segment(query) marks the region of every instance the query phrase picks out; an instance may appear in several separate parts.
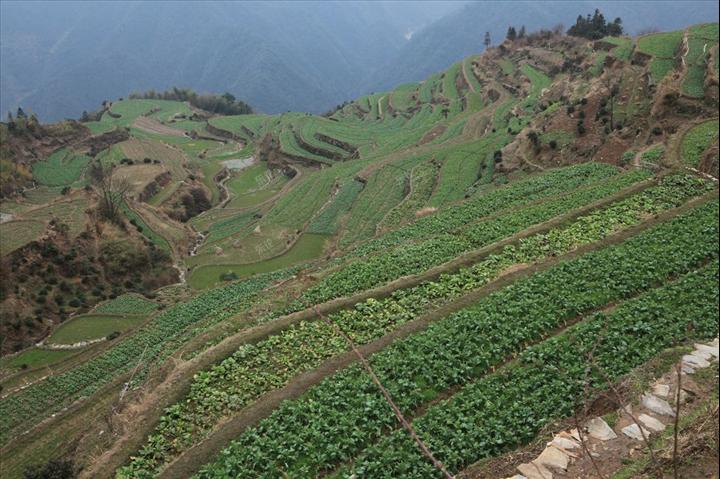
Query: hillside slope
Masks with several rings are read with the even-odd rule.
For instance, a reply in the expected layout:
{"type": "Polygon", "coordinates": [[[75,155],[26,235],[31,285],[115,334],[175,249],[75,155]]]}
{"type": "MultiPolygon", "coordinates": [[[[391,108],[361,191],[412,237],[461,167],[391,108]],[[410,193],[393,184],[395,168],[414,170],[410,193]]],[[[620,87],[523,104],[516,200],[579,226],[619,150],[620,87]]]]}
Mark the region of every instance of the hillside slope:
{"type": "MultiPolygon", "coordinates": [[[[346,102],[325,116],[297,113],[218,116],[178,101],[151,98],[111,101],[97,119],[66,127],[76,134],[38,143],[27,130],[40,128],[27,118],[1,125],[13,148],[0,159],[25,182],[0,202],[0,234],[11,230],[16,241],[3,251],[3,261],[14,278],[26,273],[21,250],[54,241],[53,228],[66,232],[103,247],[126,229],[134,242],[173,260],[180,282],[151,291],[137,285],[146,279],[118,274],[127,290],[146,294],[89,293],[70,321],[43,331],[43,343],[4,357],[0,363],[0,445],[7,477],[21,477],[26,467],[66,458],[81,477],[333,477],[435,477],[437,471],[418,451],[351,349],[366,354],[380,381],[425,442],[456,475],[481,459],[499,456],[529,442],[610,387],[598,374],[583,377],[585,360],[593,354],[613,385],[675,344],[717,337],[718,213],[718,23],[638,37],[611,37],[593,41],[542,31],[469,57],[424,80],[346,102]],[[100,163],[130,181],[118,221],[112,225],[98,216],[97,188],[87,168],[100,163]],[[58,221],[51,214],[75,198],[85,202],[58,221]]],[[[26,286],[3,291],[3,307],[36,305],[66,293],[61,282],[26,286]]],[[[109,275],[89,269],[64,281],[77,289],[109,275]]],[[[65,250],[32,270],[74,264],[65,250]]]]}

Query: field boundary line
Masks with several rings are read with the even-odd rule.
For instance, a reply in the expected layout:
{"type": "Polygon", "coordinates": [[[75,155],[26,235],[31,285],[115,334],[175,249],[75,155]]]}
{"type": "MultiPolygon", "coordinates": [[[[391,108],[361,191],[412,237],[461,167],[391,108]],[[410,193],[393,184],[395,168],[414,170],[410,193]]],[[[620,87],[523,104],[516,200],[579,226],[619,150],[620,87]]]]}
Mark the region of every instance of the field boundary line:
{"type": "MultiPolygon", "coordinates": [[[[161,478],[181,477],[189,471],[193,472],[211,460],[233,439],[246,429],[254,426],[261,420],[268,416],[285,400],[295,399],[330,375],[356,362],[357,358],[353,351],[346,351],[325,361],[318,367],[300,374],[281,388],[262,395],[254,402],[234,415],[221,420],[207,437],[182,453],[166,466],[159,476],[161,478]]],[[[385,348],[397,340],[422,331],[434,322],[474,304],[482,298],[531,274],[547,270],[562,261],[576,258],[589,252],[619,244],[658,223],[672,218],[713,199],[718,195],[717,190],[693,199],[679,207],[667,210],[653,218],[611,235],[600,241],[583,246],[558,257],[552,257],[499,276],[488,284],[448,303],[399,327],[393,331],[372,342],[358,347],[364,356],[368,356],[385,348]]],[[[593,310],[578,317],[582,318],[597,311],[593,310]]],[[[417,411],[413,415],[413,419],[418,416],[417,411]]]]}

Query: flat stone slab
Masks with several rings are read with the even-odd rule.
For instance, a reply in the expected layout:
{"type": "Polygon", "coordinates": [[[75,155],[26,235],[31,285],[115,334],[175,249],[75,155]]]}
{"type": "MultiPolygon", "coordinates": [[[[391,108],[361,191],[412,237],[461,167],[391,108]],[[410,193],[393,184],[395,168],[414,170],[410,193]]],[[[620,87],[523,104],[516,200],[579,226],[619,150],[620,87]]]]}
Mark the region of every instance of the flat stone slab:
{"type": "MultiPolygon", "coordinates": [[[[622,428],[622,433],[631,438],[639,441],[643,441],[643,435],[638,425],[634,423],[630,425],[622,428]]],[[[643,428],[642,432],[644,433],[646,438],[649,438],[651,432],[644,428],[643,428]]]]}
{"type": "Polygon", "coordinates": [[[701,358],[707,361],[711,361],[712,360],[714,356],[709,352],[700,349],[696,349],[691,353],[690,354],[697,357],[701,358]]]}
{"type": "Polygon", "coordinates": [[[528,479],[528,478],[520,474],[517,474],[507,478],[508,479],[528,479]]]}
{"type": "Polygon", "coordinates": [[[664,400],[657,397],[649,393],[647,393],[642,396],[642,404],[644,407],[657,414],[669,416],[674,417],[675,413],[671,406],[664,400]]]}
{"type": "Polygon", "coordinates": [[[695,369],[687,364],[685,363],[683,363],[681,369],[682,372],[686,374],[693,374],[695,373],[695,369]]]}
{"type": "Polygon", "coordinates": [[[554,437],[552,441],[547,444],[549,445],[553,445],[565,450],[569,450],[574,449],[580,447],[580,444],[574,440],[570,438],[558,435],[558,436],[554,437]]]}
{"type": "Polygon", "coordinates": [[[698,343],[694,344],[696,351],[701,351],[710,354],[716,358],[720,357],[720,348],[716,345],[709,345],[698,343]]]}
{"type": "Polygon", "coordinates": [[[693,354],[683,355],[682,361],[687,364],[694,368],[705,368],[710,366],[710,363],[705,359],[699,356],[693,354]]]}
{"type": "Polygon", "coordinates": [[[597,417],[587,422],[587,426],[588,434],[592,437],[604,441],[616,438],[617,435],[602,418],[597,417]]]}
{"type": "Polygon", "coordinates": [[[542,465],[532,462],[530,463],[522,464],[516,468],[520,473],[528,479],[553,479],[553,475],[552,472],[542,465]]]}
{"type": "Polygon", "coordinates": [[[666,428],[665,424],[664,424],[657,419],[653,417],[643,413],[637,419],[648,429],[655,432],[661,432],[666,428]]]}
{"type": "Polygon", "coordinates": [[[657,385],[653,386],[653,391],[652,389],[653,394],[659,397],[663,397],[664,398],[668,396],[670,391],[670,386],[665,384],[655,384],[657,385]]]}
{"type": "Polygon", "coordinates": [[[553,446],[548,446],[533,462],[541,464],[546,467],[551,468],[557,468],[566,471],[570,460],[568,455],[559,449],[553,446]]]}

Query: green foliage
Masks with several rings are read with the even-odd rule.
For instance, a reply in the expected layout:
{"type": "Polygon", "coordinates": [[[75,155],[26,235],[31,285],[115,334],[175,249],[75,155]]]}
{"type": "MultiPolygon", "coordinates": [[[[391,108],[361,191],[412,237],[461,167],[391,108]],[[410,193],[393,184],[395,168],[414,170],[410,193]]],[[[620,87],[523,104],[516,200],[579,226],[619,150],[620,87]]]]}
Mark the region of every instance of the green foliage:
{"type": "Polygon", "coordinates": [[[154,245],[160,249],[167,252],[171,251],[170,245],[166,239],[158,234],[151,228],[147,224],[124,200],[120,206],[120,210],[126,217],[133,227],[134,227],[154,245]]]}
{"type": "Polygon", "coordinates": [[[638,50],[653,57],[650,64],[650,70],[655,82],[660,82],[674,67],[675,62],[674,58],[680,46],[683,35],[683,31],[674,31],[676,32],[659,33],[643,36],[638,39],[638,50]]]}
{"type": "Polygon", "coordinates": [[[664,155],[665,151],[665,148],[663,144],[659,144],[643,152],[641,156],[641,161],[657,164],[664,155]]]}
{"type": "Polygon", "coordinates": [[[392,229],[403,223],[415,219],[416,212],[428,204],[435,185],[438,173],[438,167],[428,161],[413,168],[411,172],[410,181],[410,191],[406,197],[394,208],[385,216],[379,226],[386,229],[392,229]]]}
{"type": "Polygon", "coordinates": [[[94,312],[99,313],[124,314],[133,314],[146,315],[151,313],[157,309],[159,305],[155,302],[147,299],[139,295],[131,293],[128,293],[101,304],[95,308],[94,312]]]}
{"type": "Polygon", "coordinates": [[[548,145],[554,141],[558,149],[563,148],[571,144],[575,141],[575,136],[571,133],[565,131],[557,130],[543,133],[540,136],[540,140],[544,145],[548,145]]]}
{"type": "Polygon", "coordinates": [[[339,188],[329,205],[322,210],[311,222],[307,230],[308,233],[324,234],[331,235],[337,233],[343,215],[349,211],[353,203],[362,190],[364,185],[354,179],[347,179],[339,188]]]}
{"type": "Polygon", "coordinates": [[[34,163],[32,169],[33,177],[38,183],[49,186],[68,186],[79,180],[83,174],[90,160],[88,156],[76,154],[69,150],[63,148],[53,153],[50,157],[45,160],[34,163]]]}
{"type": "Polygon", "coordinates": [[[603,41],[617,46],[611,50],[612,55],[621,60],[625,61],[629,60],[634,46],[634,42],[632,38],[628,37],[606,37],[601,40],[603,41]]]}
{"type": "MultiPolygon", "coordinates": [[[[430,325],[427,329],[398,341],[370,358],[373,369],[403,412],[409,414],[445,390],[483,376],[509,357],[577,317],[617,301],[621,301],[701,266],[707,259],[717,259],[718,229],[717,225],[718,203],[714,202],[691,213],[662,224],[623,243],[566,262],[522,280],[484,298],[482,302],[430,325]]],[[[390,477],[433,477],[433,471],[414,469],[425,462],[404,430],[382,439],[385,430],[397,427],[396,418],[361,366],[353,365],[312,388],[301,399],[284,402],[275,412],[256,427],[244,431],[199,477],[261,477],[282,471],[292,477],[312,477],[334,469],[368,447],[368,452],[356,458],[349,470],[341,470],[337,476],[390,477]]],[[[630,351],[627,334],[644,338],[639,354],[645,359],[683,334],[689,321],[696,324],[695,334],[702,336],[717,334],[717,263],[679,290],[660,290],[619,308],[618,330],[605,336],[611,343],[603,357],[624,364],[630,351]],[[646,306],[670,301],[657,319],[658,308],[646,306]],[[621,323],[630,319],[641,329],[626,329],[621,323]]],[[[471,420],[465,426],[457,427],[459,417],[506,413],[514,403],[533,408],[532,394],[507,399],[501,408],[482,407],[475,401],[471,409],[462,401],[466,396],[462,391],[451,400],[431,408],[428,414],[415,422],[429,437],[433,451],[442,444],[443,462],[458,470],[490,446],[486,441],[452,439],[482,427],[492,434],[505,430],[511,436],[517,429],[505,426],[499,429],[488,420],[471,420]],[[429,421],[441,421],[445,418],[453,418],[450,436],[427,425],[429,421]]],[[[524,416],[535,424],[531,429],[521,424],[519,439],[525,441],[547,421],[547,411],[543,414],[509,415],[515,423],[524,416]]],[[[571,357],[581,366],[570,370],[582,375],[585,358],[566,353],[562,345],[555,345],[548,351],[557,352],[562,359],[571,357]]],[[[589,344],[597,337],[604,321],[590,318],[589,344]]],[[[580,395],[570,393],[565,401],[575,403],[580,395]]],[[[501,451],[504,441],[487,452],[501,451]]],[[[553,410],[554,418],[567,411],[553,410]]],[[[503,388],[495,388],[496,394],[502,394],[503,388]]],[[[561,377],[553,385],[562,384],[561,377]]]]}
{"type": "Polygon", "coordinates": [[[718,141],[718,124],[717,120],[711,120],[693,127],[686,133],[681,146],[681,156],[684,163],[688,166],[696,168],[700,165],[703,153],[714,143],[718,141]]]}
{"type": "Polygon", "coordinates": [[[704,97],[705,91],[704,87],[705,75],[710,57],[710,52],[712,48],[718,44],[718,24],[712,24],[700,25],[690,28],[688,32],[688,51],[685,60],[687,67],[687,73],[682,85],[683,92],[693,97],[700,98],[704,97]]]}
{"type": "Polygon", "coordinates": [[[595,60],[592,67],[590,69],[590,74],[594,77],[596,77],[603,73],[605,61],[608,55],[608,52],[602,51],[597,53],[595,60]]]}
{"type": "Polygon", "coordinates": [[[439,230],[431,237],[422,241],[406,244],[376,255],[364,257],[332,273],[303,293],[300,301],[307,306],[378,286],[403,276],[416,274],[448,261],[467,251],[481,248],[498,240],[512,235],[526,228],[613,194],[626,187],[647,177],[647,172],[637,171],[624,174],[550,200],[523,208],[516,208],[506,214],[479,221],[470,217],[457,228],[439,230]]]}
{"type": "Polygon", "coordinates": [[[638,41],[638,49],[643,52],[658,58],[673,58],[677,52],[683,37],[683,30],[678,31],[658,33],[651,34],[640,37],[638,41]]]}
{"type": "Polygon", "coordinates": [[[123,332],[143,323],[144,316],[132,315],[126,315],[89,314],[77,316],[61,324],[50,336],[46,341],[51,344],[72,344],[84,341],[89,341],[99,339],[107,336],[114,332],[123,332]]]}
{"type": "Polygon", "coordinates": [[[520,70],[531,80],[531,89],[529,95],[525,98],[521,104],[522,107],[527,110],[533,110],[535,107],[543,89],[549,87],[552,82],[550,78],[542,72],[526,63],[520,66],[520,70]]]}
{"type": "MultiPolygon", "coordinates": [[[[428,441],[439,460],[451,470],[459,470],[477,460],[498,455],[528,442],[549,422],[572,415],[574,408],[581,406],[585,385],[585,372],[591,352],[594,366],[590,368],[589,390],[601,392],[609,388],[605,376],[613,382],[675,343],[695,339],[708,339],[718,334],[718,266],[715,262],[672,283],[622,304],[609,314],[600,313],[561,334],[527,350],[522,354],[518,363],[467,386],[449,400],[430,408],[426,415],[414,421],[413,425],[420,436],[428,441]],[[503,406],[487,408],[488,404],[503,406]]],[[[353,467],[341,470],[336,476],[345,477],[352,471],[359,477],[389,477],[422,478],[439,477],[437,471],[425,459],[405,431],[396,431],[388,437],[372,445],[355,460],[353,467]]]]}
{"type": "Polygon", "coordinates": [[[255,219],[256,210],[236,215],[224,220],[214,223],[208,228],[209,234],[206,241],[208,243],[213,243],[237,234],[241,232],[247,232],[249,227],[255,219]]]}
{"type": "Polygon", "coordinates": [[[122,374],[141,366],[135,374],[134,381],[140,381],[150,368],[165,358],[183,343],[179,339],[194,336],[206,327],[223,320],[252,305],[257,299],[259,293],[274,281],[289,275],[291,270],[256,277],[252,279],[218,288],[199,294],[192,299],[166,310],[136,332],[110,349],[68,371],[53,375],[43,381],[32,385],[0,401],[0,442],[5,443],[8,439],[25,430],[28,422],[35,423],[71,403],[79,397],[90,395],[122,374]]]}
{"type": "MultiPolygon", "coordinates": [[[[379,300],[371,299],[356,305],[353,309],[331,314],[329,318],[360,344],[369,342],[395,329],[401,324],[432,308],[480,287],[495,278],[504,270],[517,263],[529,263],[567,252],[581,245],[600,240],[608,235],[636,224],[644,217],[681,204],[690,197],[713,188],[709,184],[693,176],[668,177],[662,184],[583,217],[563,227],[522,240],[518,246],[510,246],[470,267],[408,289],[395,291],[391,296],[379,300]]],[[[347,349],[347,345],[322,321],[300,324],[252,346],[245,346],[228,359],[197,376],[188,399],[168,408],[155,434],[121,475],[134,476],[150,472],[162,464],[158,456],[161,451],[165,461],[188,446],[209,427],[223,415],[239,409],[271,388],[276,387],[302,371],[316,366],[324,359],[347,349]],[[276,363],[284,364],[284,369],[277,370],[276,363]]]]}
{"type": "Polygon", "coordinates": [[[581,37],[593,40],[597,40],[607,36],[619,36],[623,34],[622,21],[619,17],[612,21],[606,21],[603,14],[596,8],[592,16],[589,14],[585,17],[579,15],[576,20],[576,23],[569,28],[567,32],[568,35],[581,37]]]}
{"type": "Polygon", "coordinates": [[[158,99],[184,102],[188,102],[197,108],[213,113],[225,115],[240,115],[253,113],[252,107],[243,101],[237,100],[231,93],[225,93],[221,95],[200,95],[190,89],[173,87],[175,88],[161,92],[156,92],[152,90],[140,93],[137,92],[130,95],[130,99],[158,99]]]}

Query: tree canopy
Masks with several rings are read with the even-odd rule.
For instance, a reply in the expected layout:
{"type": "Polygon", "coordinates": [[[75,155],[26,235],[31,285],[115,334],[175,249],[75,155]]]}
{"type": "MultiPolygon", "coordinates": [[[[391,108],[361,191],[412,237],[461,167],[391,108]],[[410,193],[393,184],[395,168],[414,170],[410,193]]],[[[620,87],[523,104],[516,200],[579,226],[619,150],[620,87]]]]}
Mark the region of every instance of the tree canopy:
{"type": "Polygon", "coordinates": [[[567,32],[568,35],[576,36],[596,40],[608,36],[619,36],[623,34],[622,20],[618,17],[611,22],[606,21],[604,16],[597,8],[592,15],[588,14],[585,18],[581,15],[578,16],[576,22],[567,32]]]}
{"type": "Polygon", "coordinates": [[[202,95],[195,92],[191,89],[174,87],[161,93],[154,90],[150,90],[146,92],[135,92],[130,95],[130,99],[156,99],[180,101],[187,101],[193,106],[209,112],[225,115],[252,114],[253,110],[251,106],[244,102],[235,98],[235,96],[228,92],[221,95],[208,94],[202,95]]]}

